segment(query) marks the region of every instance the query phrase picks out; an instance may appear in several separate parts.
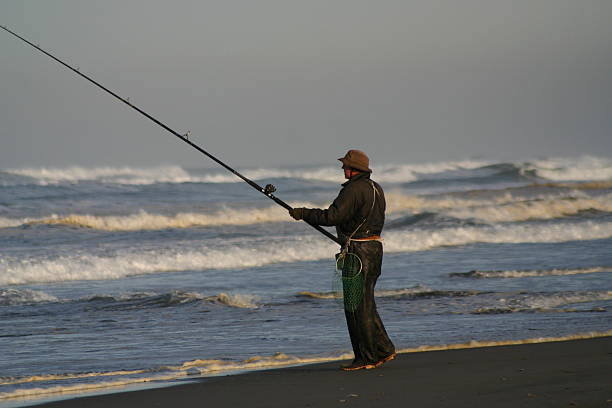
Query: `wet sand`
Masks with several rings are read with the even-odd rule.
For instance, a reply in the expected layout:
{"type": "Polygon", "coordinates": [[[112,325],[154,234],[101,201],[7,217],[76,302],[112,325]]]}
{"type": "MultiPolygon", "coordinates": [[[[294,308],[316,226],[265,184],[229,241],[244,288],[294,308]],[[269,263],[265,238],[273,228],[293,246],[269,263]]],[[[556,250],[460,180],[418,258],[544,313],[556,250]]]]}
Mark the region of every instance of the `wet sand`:
{"type": "Polygon", "coordinates": [[[38,407],[75,408],[215,407],[275,408],[312,407],[320,408],[335,407],[470,407],[612,407],[612,336],[592,339],[532,344],[399,354],[397,359],[378,369],[349,372],[340,371],[338,362],[286,368],[204,379],[176,386],[64,400],[43,404],[38,407]]]}

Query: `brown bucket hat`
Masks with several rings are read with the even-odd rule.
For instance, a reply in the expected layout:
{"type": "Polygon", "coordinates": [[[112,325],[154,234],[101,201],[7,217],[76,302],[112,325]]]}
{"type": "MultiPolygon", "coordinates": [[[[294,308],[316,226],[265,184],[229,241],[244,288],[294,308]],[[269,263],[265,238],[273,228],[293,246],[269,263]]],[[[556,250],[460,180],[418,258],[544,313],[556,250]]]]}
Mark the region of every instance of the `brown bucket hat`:
{"type": "Polygon", "coordinates": [[[349,167],[366,172],[371,173],[372,171],[369,167],[369,159],[367,155],[363,152],[355,149],[350,149],[344,157],[337,159],[340,161],[346,166],[349,167]]]}

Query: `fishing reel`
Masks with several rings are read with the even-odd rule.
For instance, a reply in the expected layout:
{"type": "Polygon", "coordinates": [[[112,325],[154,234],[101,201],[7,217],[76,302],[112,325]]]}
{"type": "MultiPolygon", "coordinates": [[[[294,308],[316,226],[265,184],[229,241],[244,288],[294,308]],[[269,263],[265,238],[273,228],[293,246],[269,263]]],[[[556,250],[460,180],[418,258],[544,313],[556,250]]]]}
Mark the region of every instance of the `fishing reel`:
{"type": "Polygon", "coordinates": [[[273,193],[277,190],[275,186],[271,184],[268,184],[264,187],[263,192],[263,193],[267,195],[271,195],[273,193]]]}

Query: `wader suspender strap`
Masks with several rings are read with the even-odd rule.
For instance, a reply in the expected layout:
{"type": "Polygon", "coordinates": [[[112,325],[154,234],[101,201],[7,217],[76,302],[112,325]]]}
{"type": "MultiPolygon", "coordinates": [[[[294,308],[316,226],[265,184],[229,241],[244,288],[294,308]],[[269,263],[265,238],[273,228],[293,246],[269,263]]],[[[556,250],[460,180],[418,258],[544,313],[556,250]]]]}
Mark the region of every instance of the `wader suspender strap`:
{"type": "Polygon", "coordinates": [[[373,200],[372,205],[368,213],[364,219],[354,231],[349,236],[343,249],[343,252],[348,250],[348,246],[349,246],[352,239],[352,238],[356,233],[365,223],[372,213],[374,207],[376,202],[376,196],[378,193],[378,191],[375,186],[373,182],[374,181],[368,180],[373,189],[373,200]]]}

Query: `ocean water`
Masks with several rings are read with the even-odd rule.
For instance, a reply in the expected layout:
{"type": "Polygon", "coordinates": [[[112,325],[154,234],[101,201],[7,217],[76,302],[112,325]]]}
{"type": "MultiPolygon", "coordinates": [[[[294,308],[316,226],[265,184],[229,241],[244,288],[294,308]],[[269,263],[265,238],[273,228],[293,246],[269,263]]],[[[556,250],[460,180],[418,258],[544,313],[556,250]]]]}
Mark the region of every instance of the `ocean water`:
{"type": "MultiPolygon", "coordinates": [[[[111,391],[122,385],[171,381],[251,369],[350,358],[351,350],[341,306],[331,293],[337,245],[302,222],[293,221],[283,209],[223,169],[193,169],[173,165],[145,168],[121,167],[0,169],[0,407],[27,405],[45,398],[93,390],[111,391]]],[[[449,345],[474,341],[499,343],[514,340],[588,335],[612,330],[612,158],[583,156],[502,163],[484,160],[418,164],[400,163],[375,166],[373,177],[384,187],[388,202],[383,272],[377,287],[377,306],[389,333],[398,349],[449,345]]],[[[240,170],[261,185],[272,183],[278,188],[277,196],[293,206],[326,207],[334,199],[344,178],[338,164],[297,168],[253,168],[240,170]]]]}

